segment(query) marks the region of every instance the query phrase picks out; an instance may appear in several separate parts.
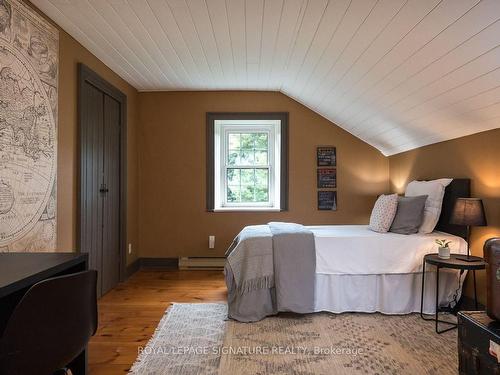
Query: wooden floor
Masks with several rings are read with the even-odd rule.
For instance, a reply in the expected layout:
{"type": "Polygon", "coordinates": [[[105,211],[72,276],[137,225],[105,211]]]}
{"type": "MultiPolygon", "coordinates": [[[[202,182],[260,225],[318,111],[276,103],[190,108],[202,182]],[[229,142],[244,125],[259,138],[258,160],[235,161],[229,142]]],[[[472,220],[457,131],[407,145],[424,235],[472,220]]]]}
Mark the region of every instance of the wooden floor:
{"type": "Polygon", "coordinates": [[[137,348],[146,344],[154,331],[165,311],[172,302],[194,302],[225,301],[227,294],[222,271],[187,271],[165,270],[141,270],[107,294],[99,300],[99,328],[96,334],[91,340],[89,346],[89,363],[91,375],[112,374],[126,374],[137,356],[137,348]]]}

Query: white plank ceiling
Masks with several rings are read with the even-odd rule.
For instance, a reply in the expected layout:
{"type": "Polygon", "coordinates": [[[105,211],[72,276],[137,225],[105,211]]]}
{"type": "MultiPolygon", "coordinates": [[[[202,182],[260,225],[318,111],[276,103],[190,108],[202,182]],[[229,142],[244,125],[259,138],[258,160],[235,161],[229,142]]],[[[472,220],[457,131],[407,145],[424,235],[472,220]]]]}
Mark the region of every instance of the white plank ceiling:
{"type": "Polygon", "coordinates": [[[429,144],[499,127],[500,121],[500,0],[51,0],[32,0],[32,2],[118,74],[139,90],[277,90],[293,98],[377,148],[387,156],[429,144]]]}

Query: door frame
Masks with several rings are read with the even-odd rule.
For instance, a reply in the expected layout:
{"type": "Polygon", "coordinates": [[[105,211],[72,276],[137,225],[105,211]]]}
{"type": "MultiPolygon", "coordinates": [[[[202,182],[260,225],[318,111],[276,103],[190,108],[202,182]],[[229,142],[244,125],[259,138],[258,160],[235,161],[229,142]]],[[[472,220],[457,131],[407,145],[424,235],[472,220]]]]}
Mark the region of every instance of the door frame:
{"type": "Polygon", "coordinates": [[[77,242],[78,252],[82,253],[82,239],[81,235],[82,227],[81,216],[83,201],[85,195],[81,185],[84,176],[82,150],[84,150],[82,133],[83,115],[81,109],[83,106],[83,94],[84,84],[88,83],[120,103],[120,204],[119,255],[120,259],[119,270],[119,280],[124,281],[126,277],[127,231],[127,96],[121,91],[103,78],[83,63],[78,63],[78,123],[78,145],[79,165],[78,195],[77,242]]]}

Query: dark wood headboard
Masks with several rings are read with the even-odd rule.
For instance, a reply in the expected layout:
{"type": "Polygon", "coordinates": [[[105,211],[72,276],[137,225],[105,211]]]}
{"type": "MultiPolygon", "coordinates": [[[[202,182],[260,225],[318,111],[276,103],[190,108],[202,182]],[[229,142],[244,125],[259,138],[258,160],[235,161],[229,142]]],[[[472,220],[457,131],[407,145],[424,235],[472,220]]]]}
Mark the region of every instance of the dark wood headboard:
{"type": "Polygon", "coordinates": [[[470,197],[470,179],[454,179],[446,188],[440,218],[436,226],[435,230],[452,234],[461,237],[465,239],[467,234],[467,229],[463,226],[454,225],[449,223],[454,206],[457,198],[465,198],[470,197]]]}

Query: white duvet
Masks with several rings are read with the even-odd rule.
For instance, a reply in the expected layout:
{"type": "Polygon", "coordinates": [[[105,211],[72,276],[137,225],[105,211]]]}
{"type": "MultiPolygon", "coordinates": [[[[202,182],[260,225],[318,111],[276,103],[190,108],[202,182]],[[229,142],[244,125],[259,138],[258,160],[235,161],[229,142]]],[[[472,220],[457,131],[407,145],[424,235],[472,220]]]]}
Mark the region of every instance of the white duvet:
{"type": "Polygon", "coordinates": [[[404,235],[392,233],[379,233],[371,231],[366,225],[336,225],[334,226],[312,226],[306,227],[314,233],[316,250],[316,273],[337,275],[341,274],[356,275],[391,274],[401,274],[421,272],[423,258],[425,254],[437,252],[437,246],[434,239],[445,239],[453,241],[450,246],[452,253],[467,254],[467,245],[465,240],[453,235],[441,232],[435,232],[428,234],[419,233],[411,235],[404,235]]]}

